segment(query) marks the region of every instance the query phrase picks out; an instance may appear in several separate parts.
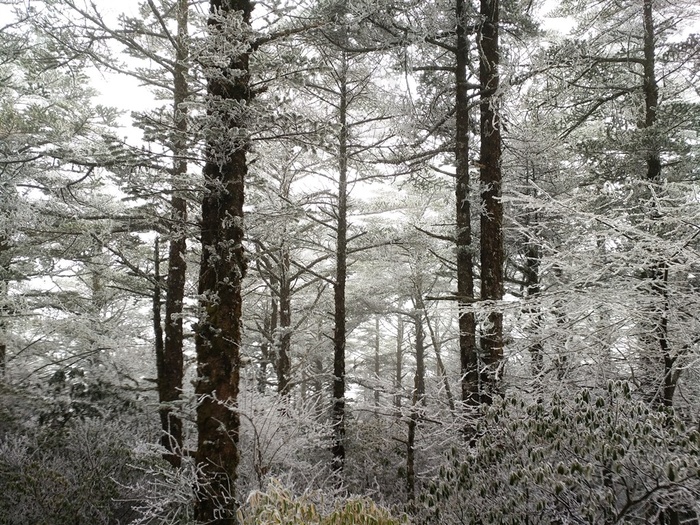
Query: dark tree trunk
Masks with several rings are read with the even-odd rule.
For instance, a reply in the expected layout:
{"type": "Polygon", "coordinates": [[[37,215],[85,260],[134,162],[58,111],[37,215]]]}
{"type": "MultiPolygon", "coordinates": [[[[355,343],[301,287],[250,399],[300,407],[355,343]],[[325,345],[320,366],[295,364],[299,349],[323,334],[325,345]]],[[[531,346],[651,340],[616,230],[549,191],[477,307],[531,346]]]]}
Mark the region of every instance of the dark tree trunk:
{"type": "Polygon", "coordinates": [[[533,341],[528,348],[530,354],[532,375],[537,385],[541,385],[541,381],[544,370],[544,352],[540,334],[542,315],[539,307],[536,303],[541,293],[540,274],[540,264],[541,258],[540,247],[536,238],[536,233],[532,231],[537,227],[538,221],[537,211],[528,215],[527,225],[531,230],[528,234],[524,247],[524,254],[523,279],[526,291],[528,304],[525,311],[533,317],[532,323],[533,329],[531,335],[533,341]]]}
{"type": "Polygon", "coordinates": [[[415,443],[416,431],[418,423],[418,412],[416,407],[417,401],[417,397],[414,392],[411,409],[407,425],[407,439],[406,443],[407,447],[406,464],[406,482],[407,498],[410,503],[415,499],[415,443]]]}
{"type": "Polygon", "coordinates": [[[338,73],[339,93],[339,146],[338,167],[339,171],[338,194],[336,251],[336,277],[334,285],[334,326],[333,343],[334,347],[332,421],[333,426],[332,467],[335,472],[342,473],[345,461],[345,356],[346,334],[346,308],[347,250],[347,187],[348,165],[348,134],[347,117],[348,99],[347,76],[347,57],[343,51],[341,69],[338,73]]]}
{"type": "MultiPolygon", "coordinates": [[[[271,350],[272,346],[272,325],[273,321],[272,312],[268,312],[266,307],[261,333],[262,337],[261,348],[261,357],[259,365],[259,370],[257,378],[257,388],[259,393],[265,394],[267,386],[267,370],[272,361],[272,354],[271,350]]],[[[270,303],[271,311],[275,301],[273,291],[270,303]]]]}
{"type": "Polygon", "coordinates": [[[414,316],[416,369],[414,377],[414,386],[411,401],[411,407],[407,425],[407,437],[406,478],[407,498],[411,503],[415,498],[415,450],[416,432],[420,418],[420,412],[419,405],[425,406],[425,376],[424,353],[424,334],[422,318],[422,314],[419,310],[414,316]]]}
{"type": "MultiPolygon", "coordinates": [[[[676,367],[676,358],[673,354],[669,339],[668,316],[669,305],[668,290],[668,263],[657,256],[657,261],[646,270],[644,277],[650,281],[651,292],[655,297],[655,303],[649,314],[650,333],[648,337],[651,356],[660,355],[660,359],[652,358],[652,367],[659,366],[663,369],[660,385],[656,378],[652,379],[655,384],[651,395],[655,403],[665,406],[672,406],[679,373],[676,367]]],[[[645,97],[645,128],[648,132],[646,162],[647,169],[646,180],[653,185],[661,183],[662,167],[660,150],[653,136],[653,129],[656,125],[659,101],[658,86],[655,74],[655,32],[653,16],[653,0],[644,0],[643,9],[644,44],[644,81],[643,86],[645,97]]],[[[652,201],[650,218],[652,222],[658,219],[654,201],[652,201]]]]}
{"type": "Polygon", "coordinates": [[[397,336],[396,343],[395,366],[395,383],[394,385],[395,389],[394,404],[396,408],[400,408],[402,404],[401,399],[401,395],[403,372],[403,341],[404,333],[402,316],[400,314],[397,319],[397,336]]]}
{"type": "MultiPolygon", "coordinates": [[[[654,389],[654,403],[669,407],[673,406],[673,400],[680,371],[676,369],[676,357],[672,351],[669,339],[668,324],[669,299],[668,294],[668,280],[669,274],[667,262],[660,258],[645,273],[651,284],[651,291],[660,307],[653,307],[650,317],[652,328],[650,351],[653,355],[658,351],[661,356],[662,378],[660,387],[654,389]]],[[[646,158],[647,171],[646,180],[652,184],[660,184],[662,167],[660,150],[653,135],[653,129],[656,125],[659,100],[658,86],[655,74],[655,30],[653,16],[653,0],[643,0],[644,54],[645,129],[649,132],[647,137],[648,147],[646,158]]],[[[673,509],[665,509],[660,512],[659,523],[673,525],[680,523],[678,510],[673,509]]],[[[657,220],[658,210],[652,205],[652,221],[657,220]]]]}
{"type": "Polygon", "coordinates": [[[474,300],[474,279],[473,274],[470,193],[469,154],[469,115],[468,72],[469,50],[466,7],[465,0],[456,0],[457,34],[456,77],[456,131],[455,152],[456,174],[455,194],[456,202],[456,246],[458,314],[462,402],[469,408],[479,404],[479,366],[476,345],[476,325],[474,313],[466,308],[474,300]]]}
{"type": "Polygon", "coordinates": [[[269,340],[271,343],[272,355],[272,361],[275,373],[278,380],[278,392],[280,391],[279,386],[279,372],[278,345],[279,323],[279,281],[273,267],[273,262],[269,263],[269,278],[271,290],[270,315],[269,318],[269,340]]]}
{"type": "Polygon", "coordinates": [[[291,385],[290,381],[291,369],[291,361],[290,357],[291,345],[291,285],[289,276],[290,262],[289,248],[284,244],[281,249],[280,258],[279,301],[279,322],[278,335],[275,339],[277,343],[277,363],[278,393],[283,396],[288,395],[291,385]]]}
{"type": "MultiPolygon", "coordinates": [[[[379,381],[381,373],[380,358],[380,342],[380,321],[379,316],[375,316],[375,324],[374,357],[374,380],[379,381]]],[[[380,392],[379,388],[374,388],[374,403],[377,408],[380,403],[380,392]]]]}
{"type": "Polygon", "coordinates": [[[7,277],[10,272],[10,263],[11,259],[10,250],[10,243],[5,235],[0,235],[0,329],[0,380],[4,377],[6,372],[7,354],[7,336],[6,332],[7,328],[6,316],[8,315],[9,309],[7,303],[8,297],[7,293],[8,287],[8,281],[7,277]]]}
{"type": "Polygon", "coordinates": [[[5,342],[5,334],[6,324],[3,319],[0,323],[0,378],[4,377],[6,372],[7,350],[7,346],[5,342]]]}
{"type": "MultiPolygon", "coordinates": [[[[503,297],[503,262],[504,258],[503,235],[503,209],[501,199],[501,148],[500,117],[498,113],[499,63],[499,0],[481,0],[480,8],[481,22],[479,31],[480,53],[480,65],[479,72],[481,89],[480,118],[481,147],[480,166],[481,200],[482,204],[481,223],[481,300],[498,303],[503,297]]],[[[496,305],[492,305],[481,340],[482,351],[486,371],[482,397],[482,401],[490,402],[496,385],[498,368],[503,356],[503,316],[496,305]]]]}
{"type": "Polygon", "coordinates": [[[415,395],[416,398],[424,407],[426,403],[425,395],[426,391],[425,386],[425,337],[423,325],[423,316],[421,310],[414,315],[415,339],[415,348],[416,370],[414,383],[415,395]]]}
{"type": "MultiPolygon", "coordinates": [[[[152,319],[154,334],[154,347],[156,359],[157,387],[160,396],[164,366],[164,342],[162,320],[161,310],[162,306],[162,287],[160,271],[160,239],[156,238],[154,245],[153,261],[154,267],[154,280],[152,300],[152,319]]],[[[161,423],[163,424],[163,412],[160,408],[161,423]]]]}
{"type": "MultiPolygon", "coordinates": [[[[653,18],[653,0],[644,0],[643,11],[644,41],[644,83],[645,105],[645,128],[650,129],[655,126],[658,106],[658,87],[655,75],[655,32],[653,18]]],[[[660,153],[657,147],[650,147],[647,153],[646,164],[647,162],[647,180],[654,182],[659,182],[661,174],[661,162],[660,153]]]]}
{"type": "Polygon", "coordinates": [[[425,321],[433,348],[435,353],[437,365],[437,370],[438,374],[442,380],[450,411],[454,413],[455,409],[454,399],[447,374],[446,368],[442,359],[441,350],[441,344],[439,340],[438,335],[434,329],[429,317],[422,297],[418,297],[419,302],[418,303],[419,308],[425,312],[425,321]]]}
{"type": "Polygon", "coordinates": [[[186,280],[186,264],[185,259],[186,241],[187,203],[178,190],[187,172],[187,115],[184,107],[188,94],[187,76],[188,46],[188,4],[187,0],[178,0],[177,9],[177,20],[178,34],[176,50],[176,63],[174,69],[174,112],[175,136],[173,142],[174,165],[173,170],[173,191],[171,202],[170,242],[169,247],[165,321],[165,336],[162,369],[159,369],[158,383],[162,432],[162,444],[167,452],[165,457],[174,466],[180,466],[182,445],[182,421],[174,410],[173,403],[181,398],[183,375],[183,323],[182,318],[184,295],[186,280]]]}
{"type": "MultiPolygon", "coordinates": [[[[199,280],[199,293],[201,304],[201,316],[196,335],[198,379],[195,391],[198,399],[197,414],[198,442],[196,461],[200,470],[195,517],[198,521],[215,525],[236,524],[235,484],[239,459],[238,445],[240,421],[237,409],[239,387],[242,301],[241,286],[246,269],[243,247],[244,230],[243,221],[244,185],[247,173],[246,109],[251,97],[249,82],[249,53],[244,42],[236,42],[246,50],[228,57],[229,63],[223,67],[217,64],[211,66],[208,81],[208,115],[217,131],[208,137],[204,175],[205,189],[202,206],[202,256],[199,280]]],[[[252,8],[251,0],[210,0],[209,28],[211,41],[227,38],[232,29],[223,26],[235,15],[239,16],[243,24],[249,25],[252,8]]],[[[220,53],[221,49],[212,49],[213,53],[220,53]]]]}

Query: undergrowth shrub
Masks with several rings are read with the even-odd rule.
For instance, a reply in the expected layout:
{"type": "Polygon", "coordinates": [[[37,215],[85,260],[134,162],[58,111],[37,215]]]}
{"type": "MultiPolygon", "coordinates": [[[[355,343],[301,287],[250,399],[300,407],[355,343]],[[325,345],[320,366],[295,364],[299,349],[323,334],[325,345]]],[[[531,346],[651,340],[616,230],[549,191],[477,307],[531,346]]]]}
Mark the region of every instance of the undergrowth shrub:
{"type": "Polygon", "coordinates": [[[311,494],[295,497],[277,482],[272,481],[266,492],[254,491],[248,498],[247,502],[238,511],[239,522],[243,525],[392,525],[409,524],[406,515],[396,517],[388,510],[377,505],[369,499],[353,497],[333,503],[326,502],[321,495],[311,494]]]}

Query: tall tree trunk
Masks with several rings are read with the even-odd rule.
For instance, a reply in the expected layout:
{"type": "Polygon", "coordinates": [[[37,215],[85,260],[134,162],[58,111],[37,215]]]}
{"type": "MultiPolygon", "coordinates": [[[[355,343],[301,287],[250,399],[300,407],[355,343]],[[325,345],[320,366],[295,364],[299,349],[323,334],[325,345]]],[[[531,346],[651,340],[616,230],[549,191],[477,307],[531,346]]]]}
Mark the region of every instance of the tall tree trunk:
{"type": "MultiPolygon", "coordinates": [[[[273,332],[272,327],[273,319],[272,312],[268,312],[266,306],[261,333],[262,337],[261,348],[261,357],[259,365],[259,370],[257,378],[257,389],[260,394],[265,394],[267,386],[267,370],[272,361],[272,353],[273,341],[272,337],[273,332]]],[[[275,303],[274,292],[271,292],[270,310],[275,303]]]]}
{"type": "Polygon", "coordinates": [[[425,386],[425,336],[423,324],[423,312],[420,310],[415,313],[414,319],[415,335],[415,348],[416,370],[414,382],[415,395],[417,400],[425,407],[426,401],[425,395],[426,391],[425,386]]]}
{"type": "MultiPolygon", "coordinates": [[[[672,406],[678,375],[675,369],[676,356],[672,354],[668,334],[668,315],[669,303],[667,286],[668,282],[668,266],[665,260],[659,260],[645,272],[651,283],[651,291],[662,306],[658,308],[654,307],[650,315],[653,333],[650,338],[655,348],[651,348],[652,353],[660,352],[663,371],[661,386],[654,395],[665,406],[672,406]]],[[[644,0],[643,9],[644,44],[644,86],[645,102],[645,128],[650,134],[647,138],[648,148],[646,156],[647,173],[646,178],[649,183],[656,184],[661,183],[661,155],[656,141],[651,135],[656,124],[659,101],[658,86],[655,74],[655,31],[653,17],[653,0],[644,0]]],[[[656,220],[658,212],[652,204],[652,221],[656,220]]]]}
{"type": "Polygon", "coordinates": [[[269,332],[272,349],[272,360],[275,373],[278,380],[278,392],[280,391],[279,384],[279,362],[278,355],[279,315],[279,280],[277,274],[275,273],[273,261],[269,265],[269,276],[271,291],[271,298],[269,324],[269,332]]]}
{"type": "MultiPolygon", "coordinates": [[[[278,382],[278,393],[283,396],[287,395],[291,387],[291,306],[292,295],[290,269],[290,250],[286,240],[287,230],[285,225],[282,234],[282,238],[278,254],[278,276],[279,322],[278,332],[275,338],[276,346],[276,367],[278,382]]],[[[285,204],[290,202],[291,186],[294,176],[285,173],[280,182],[279,194],[285,204]]]]}
{"type": "MultiPolygon", "coordinates": [[[[415,445],[416,431],[418,423],[419,414],[416,406],[418,402],[417,391],[415,388],[407,425],[407,439],[406,443],[407,447],[406,462],[406,482],[407,498],[410,503],[415,499],[415,445]]],[[[417,380],[417,371],[414,380],[417,380]]]]}
{"type": "Polygon", "coordinates": [[[7,328],[6,316],[8,315],[9,309],[7,302],[8,300],[8,278],[10,271],[10,264],[11,260],[10,249],[10,245],[6,235],[0,233],[0,380],[4,377],[6,372],[7,356],[7,336],[6,332],[7,328]]]}
{"type": "Polygon", "coordinates": [[[503,356],[503,315],[495,304],[503,298],[503,264],[504,258],[503,235],[503,209],[501,199],[502,178],[501,173],[501,149],[500,116],[498,111],[499,99],[499,0],[481,0],[480,6],[481,22],[479,29],[480,57],[479,73],[481,90],[480,113],[481,151],[480,157],[481,213],[481,299],[492,303],[481,341],[486,373],[481,401],[490,402],[496,385],[498,368],[503,356]]]}
{"type": "Polygon", "coordinates": [[[415,450],[416,432],[420,418],[420,411],[419,404],[425,406],[425,391],[424,334],[422,317],[422,313],[419,309],[413,317],[415,332],[415,346],[416,368],[414,376],[414,383],[409,416],[407,423],[407,434],[406,479],[407,497],[409,502],[413,502],[415,498],[415,450]]]}
{"type": "MultiPolygon", "coordinates": [[[[537,303],[541,292],[540,275],[541,249],[537,240],[539,221],[538,211],[533,211],[528,213],[525,220],[529,230],[526,234],[523,253],[524,258],[523,271],[523,278],[527,300],[525,312],[532,317],[532,330],[530,334],[532,341],[528,348],[531,360],[531,370],[535,386],[539,389],[542,383],[542,376],[544,372],[544,351],[541,339],[542,314],[540,307],[537,303]]],[[[526,160],[526,186],[535,181],[535,165],[526,160]]],[[[533,196],[537,196],[535,191],[533,196]]]]}
{"type": "MultiPolygon", "coordinates": [[[[654,387],[653,398],[654,404],[670,407],[673,405],[673,400],[680,371],[675,368],[677,356],[673,354],[669,339],[668,326],[669,311],[668,282],[669,273],[668,264],[662,257],[654,257],[658,259],[644,272],[651,283],[651,292],[655,298],[650,315],[651,332],[649,352],[653,355],[659,353],[661,357],[662,376],[660,386],[654,387]]],[[[655,30],[653,16],[653,0],[644,0],[643,7],[644,51],[644,72],[645,118],[644,127],[648,134],[646,138],[648,146],[646,157],[647,174],[646,179],[653,186],[661,183],[662,164],[660,151],[654,136],[654,129],[656,125],[659,100],[658,86],[655,74],[655,30]]],[[[660,512],[659,524],[677,525],[680,521],[678,511],[673,509],[665,509],[660,512]]],[[[658,211],[652,204],[651,219],[652,223],[658,219],[658,211]]],[[[658,359],[653,359],[655,365],[658,359]]]]}
{"type": "Polygon", "coordinates": [[[469,156],[469,117],[468,72],[469,50],[466,7],[466,0],[456,0],[457,38],[456,71],[456,131],[455,152],[456,174],[455,194],[456,202],[456,236],[457,284],[459,339],[462,401],[466,408],[473,408],[479,404],[479,366],[476,345],[476,323],[474,313],[466,308],[474,300],[474,278],[473,274],[470,193],[469,156]]]}
{"type": "Polygon", "coordinates": [[[394,404],[396,408],[401,408],[402,403],[401,399],[401,395],[403,372],[403,340],[404,336],[403,319],[400,313],[397,318],[397,334],[396,343],[395,366],[395,374],[394,387],[395,389],[394,404]]]}
{"type": "Polygon", "coordinates": [[[279,303],[279,323],[278,334],[275,338],[277,345],[277,363],[278,393],[285,397],[289,392],[291,385],[290,381],[291,369],[290,353],[291,349],[291,285],[289,276],[290,262],[289,248],[284,244],[280,251],[279,303]]]}
{"type": "Polygon", "coordinates": [[[532,324],[533,328],[532,341],[528,348],[530,354],[532,375],[537,384],[541,383],[542,375],[544,371],[544,361],[543,348],[540,336],[541,319],[542,315],[537,305],[531,304],[535,301],[537,301],[541,291],[539,270],[540,262],[540,251],[539,246],[533,236],[529,236],[525,246],[524,277],[524,281],[526,288],[528,305],[527,312],[534,317],[532,324]]]}
{"type": "MultiPolygon", "coordinates": [[[[244,230],[243,221],[244,185],[247,173],[246,109],[252,97],[249,84],[249,46],[244,40],[233,47],[243,51],[228,57],[227,65],[211,64],[208,80],[208,115],[216,132],[208,136],[204,174],[205,191],[202,204],[202,256],[199,280],[201,316],[196,333],[198,379],[195,391],[198,399],[197,412],[198,443],[196,457],[199,473],[195,519],[213,525],[235,524],[235,484],[239,459],[238,445],[240,421],[237,409],[240,373],[241,322],[242,304],[241,287],[246,268],[243,247],[244,230]]],[[[210,0],[209,37],[212,43],[230,37],[232,29],[228,24],[249,27],[252,5],[251,0],[210,0]]],[[[215,48],[211,52],[220,54],[223,50],[215,48]]]]}
{"type": "MultiPolygon", "coordinates": [[[[375,318],[375,324],[374,357],[374,380],[379,381],[381,372],[380,359],[381,342],[380,337],[380,319],[378,315],[375,318]]],[[[374,401],[375,407],[378,407],[380,403],[380,388],[374,388],[374,401]]]]}
{"type": "Polygon", "coordinates": [[[339,146],[338,167],[339,171],[338,194],[336,251],[336,277],[334,285],[334,333],[333,337],[334,351],[332,420],[333,427],[332,467],[335,472],[342,473],[345,461],[345,356],[346,334],[346,312],[345,308],[347,269],[347,195],[348,157],[348,132],[347,119],[348,99],[347,76],[347,54],[342,51],[342,60],[338,77],[340,97],[339,102],[339,146]]]}
{"type": "MultiPolygon", "coordinates": [[[[325,373],[323,366],[323,358],[317,351],[313,358],[313,371],[312,375],[313,379],[312,383],[314,392],[314,397],[319,400],[318,405],[320,407],[324,389],[323,384],[323,377],[325,373]]],[[[323,323],[320,319],[316,324],[316,332],[317,336],[316,343],[317,348],[326,348],[324,341],[325,336],[323,333],[323,323]]]]}
{"type": "Polygon", "coordinates": [[[441,344],[435,329],[434,329],[429,316],[427,314],[427,310],[422,296],[418,296],[418,307],[424,312],[426,325],[435,354],[436,358],[438,375],[441,377],[447,398],[450,411],[454,413],[455,409],[454,399],[447,374],[446,368],[442,359],[441,350],[441,344]]]}
{"type": "Polygon", "coordinates": [[[184,295],[186,280],[186,264],[185,260],[186,244],[187,202],[178,189],[187,173],[187,135],[188,129],[185,105],[189,90],[187,82],[188,66],[188,0],[177,0],[177,29],[176,62],[174,68],[174,87],[173,114],[175,129],[173,144],[174,165],[172,170],[173,190],[171,202],[170,242],[169,246],[165,322],[164,332],[165,336],[162,368],[159,371],[158,384],[162,433],[162,443],[167,452],[166,457],[174,466],[181,466],[180,453],[182,449],[182,421],[174,410],[173,403],[181,398],[183,375],[183,322],[182,318],[184,295]]]}
{"type": "MultiPolygon", "coordinates": [[[[152,319],[154,335],[154,347],[156,359],[157,383],[157,388],[160,396],[162,378],[164,366],[164,342],[161,309],[162,309],[162,285],[160,271],[160,238],[157,237],[154,243],[153,261],[154,267],[154,279],[152,301],[152,319]]],[[[162,415],[162,409],[160,409],[161,423],[163,422],[162,415]]]]}

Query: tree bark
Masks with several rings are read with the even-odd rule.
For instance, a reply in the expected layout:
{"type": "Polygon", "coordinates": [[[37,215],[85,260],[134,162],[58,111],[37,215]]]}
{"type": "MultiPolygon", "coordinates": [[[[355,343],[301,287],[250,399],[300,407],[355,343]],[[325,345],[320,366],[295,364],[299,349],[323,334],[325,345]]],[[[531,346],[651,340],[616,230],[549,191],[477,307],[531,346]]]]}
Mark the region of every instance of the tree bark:
{"type": "Polygon", "coordinates": [[[415,332],[415,344],[416,366],[414,377],[414,386],[411,401],[411,406],[407,426],[406,484],[408,501],[412,503],[415,498],[415,448],[416,432],[420,418],[420,413],[419,404],[426,405],[425,394],[424,333],[422,321],[422,312],[419,310],[413,317],[415,332]]]}
{"type": "Polygon", "coordinates": [[[423,314],[420,310],[414,315],[415,339],[415,349],[416,369],[414,385],[416,399],[424,406],[426,405],[425,392],[426,394],[425,383],[425,336],[423,324],[423,314]]]}
{"type": "MultiPolygon", "coordinates": [[[[205,192],[202,205],[202,257],[199,280],[201,316],[196,333],[198,380],[196,385],[198,442],[196,460],[199,470],[195,518],[201,522],[215,525],[236,524],[235,484],[239,459],[238,443],[240,422],[237,406],[240,372],[241,320],[242,307],[241,284],[246,271],[243,243],[244,233],[243,221],[244,185],[247,173],[246,108],[252,97],[249,82],[249,46],[241,36],[244,51],[229,57],[227,65],[213,64],[208,69],[208,114],[216,131],[208,135],[204,176],[205,192]]],[[[252,4],[249,0],[211,0],[208,24],[212,43],[229,37],[232,28],[224,26],[235,18],[234,25],[249,28],[252,4]]],[[[213,48],[213,54],[222,50],[213,48]]]]}
{"type": "MultiPolygon", "coordinates": [[[[381,342],[380,339],[380,319],[378,315],[375,318],[374,358],[374,380],[379,381],[381,372],[380,359],[381,342]]],[[[380,392],[379,388],[374,388],[374,401],[375,407],[378,407],[380,403],[380,392]]]]}
{"type": "Polygon", "coordinates": [[[406,464],[406,482],[407,498],[409,502],[413,502],[415,498],[415,443],[416,431],[418,423],[418,412],[416,407],[417,401],[416,391],[414,391],[410,412],[407,424],[407,439],[406,443],[407,447],[406,464]]]}
{"type": "MultiPolygon", "coordinates": [[[[653,366],[658,366],[659,360],[662,370],[662,378],[659,385],[654,387],[652,397],[655,403],[665,406],[672,406],[678,377],[676,366],[677,357],[673,353],[669,339],[668,314],[669,307],[668,288],[668,263],[660,257],[654,257],[658,259],[644,272],[644,277],[649,279],[651,292],[656,299],[649,314],[651,330],[649,341],[651,354],[660,355],[660,360],[654,359],[653,366]]],[[[653,17],[653,0],[644,0],[643,7],[644,51],[644,72],[645,118],[644,127],[647,132],[646,180],[653,185],[660,184],[662,172],[661,155],[653,130],[656,125],[659,100],[658,86],[655,74],[655,31],[653,17]]],[[[650,217],[652,223],[658,220],[658,211],[652,199],[650,217]]]]}
{"type": "MultiPolygon", "coordinates": [[[[480,56],[479,74],[481,89],[480,114],[481,152],[480,156],[481,210],[481,299],[495,303],[503,298],[503,262],[504,258],[503,235],[503,209],[501,199],[502,178],[501,171],[501,146],[500,117],[498,113],[499,81],[499,0],[481,0],[480,11],[482,21],[479,28],[480,56]]],[[[487,403],[491,401],[497,380],[498,368],[503,356],[503,315],[494,304],[488,314],[488,322],[485,327],[481,339],[481,344],[486,372],[484,376],[481,400],[487,403]]]]}
{"type": "MultiPolygon", "coordinates": [[[[661,355],[662,378],[660,387],[654,389],[654,403],[667,407],[672,407],[679,373],[676,368],[677,356],[673,354],[669,339],[668,316],[669,307],[668,288],[669,269],[666,260],[660,257],[645,273],[651,282],[651,293],[656,297],[650,315],[652,327],[652,334],[650,338],[655,343],[650,349],[653,355],[657,350],[661,355]],[[660,303],[660,307],[654,306],[660,303]]],[[[644,51],[644,71],[645,119],[644,127],[647,132],[646,180],[653,185],[661,183],[662,164],[660,151],[654,131],[656,125],[659,100],[658,86],[655,74],[655,32],[653,16],[653,0],[644,0],[643,7],[644,51]]],[[[680,523],[678,510],[670,509],[661,510],[658,523],[674,525],[680,523]]],[[[658,220],[658,211],[652,203],[651,222],[658,220]]]]}
{"type": "Polygon", "coordinates": [[[4,378],[6,373],[7,355],[7,324],[6,320],[9,310],[7,302],[8,300],[8,285],[9,279],[11,258],[10,251],[10,244],[6,235],[0,233],[0,379],[4,378]]]}
{"type": "Polygon", "coordinates": [[[338,192],[336,255],[336,277],[334,285],[334,331],[333,338],[334,352],[332,420],[333,429],[332,460],[332,468],[337,473],[342,473],[345,461],[345,356],[346,334],[346,307],[345,303],[347,272],[347,195],[348,157],[348,130],[347,119],[348,99],[347,76],[347,60],[346,53],[342,51],[342,62],[338,73],[339,93],[339,143],[338,166],[339,173],[338,192]]]}
{"type": "MultiPolygon", "coordinates": [[[[164,342],[161,309],[162,309],[162,288],[160,270],[160,239],[156,238],[154,245],[153,259],[154,269],[154,281],[152,299],[152,319],[154,335],[154,347],[156,359],[157,387],[160,396],[164,365],[164,342]]],[[[163,422],[162,409],[159,409],[162,425],[166,425],[163,422]]],[[[165,446],[164,440],[162,443],[165,446]]]]}
{"type": "Polygon", "coordinates": [[[403,322],[404,321],[400,313],[397,318],[397,334],[396,343],[395,366],[395,382],[394,387],[395,389],[394,404],[397,409],[400,409],[402,404],[401,395],[403,372],[403,339],[404,335],[403,322]]]}
{"type": "Polygon", "coordinates": [[[291,386],[290,378],[291,372],[291,361],[290,357],[291,345],[291,285],[289,276],[290,262],[289,248],[284,244],[280,251],[279,306],[279,323],[278,334],[275,338],[277,350],[277,365],[278,393],[284,397],[289,393],[291,386]]]}
{"type": "Polygon", "coordinates": [[[272,362],[272,355],[273,331],[272,327],[274,322],[273,317],[276,301],[275,303],[274,292],[271,290],[270,307],[270,311],[265,309],[262,328],[261,357],[259,365],[259,371],[257,377],[257,388],[259,393],[265,394],[267,386],[267,371],[268,367],[272,362]]]}
{"type": "Polygon", "coordinates": [[[456,251],[459,337],[462,401],[467,409],[472,409],[479,404],[479,366],[476,345],[476,324],[474,312],[468,310],[468,305],[474,297],[474,279],[473,275],[470,193],[469,156],[469,117],[468,72],[469,50],[465,0],[456,0],[457,38],[456,71],[456,131],[455,152],[456,174],[455,192],[456,204],[456,251]]]}
{"type": "Polygon", "coordinates": [[[165,457],[173,466],[180,467],[183,435],[181,419],[174,410],[173,403],[179,400],[182,392],[183,370],[183,322],[182,317],[184,296],[186,281],[186,263],[185,259],[186,245],[187,203],[178,189],[187,172],[187,137],[188,127],[186,110],[184,106],[189,92],[187,81],[188,67],[188,0],[177,0],[177,32],[176,61],[173,72],[174,87],[173,114],[175,129],[173,144],[174,162],[172,172],[172,186],[170,235],[164,335],[163,367],[159,371],[158,384],[162,433],[162,444],[167,452],[165,457]]]}

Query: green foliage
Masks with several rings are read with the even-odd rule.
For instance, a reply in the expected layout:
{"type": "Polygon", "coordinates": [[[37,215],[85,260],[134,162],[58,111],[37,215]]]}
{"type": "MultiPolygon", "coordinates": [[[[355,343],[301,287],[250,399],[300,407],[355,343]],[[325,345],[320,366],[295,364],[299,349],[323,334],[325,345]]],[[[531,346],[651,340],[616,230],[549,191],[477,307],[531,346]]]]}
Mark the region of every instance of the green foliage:
{"type": "Polygon", "coordinates": [[[351,498],[338,503],[332,508],[325,511],[323,501],[316,501],[310,496],[295,497],[278,483],[273,481],[266,492],[253,492],[249,497],[245,506],[238,510],[238,517],[241,525],[396,525],[408,523],[407,516],[393,517],[388,510],[378,506],[370,500],[365,498],[351,498]]]}
{"type": "Polygon", "coordinates": [[[700,437],[697,428],[687,428],[682,418],[672,411],[654,411],[645,403],[633,399],[629,386],[625,383],[611,383],[607,392],[595,395],[584,389],[572,401],[556,397],[529,405],[514,398],[505,400],[490,408],[480,427],[480,436],[475,447],[466,454],[453,452],[449,466],[441,470],[439,479],[423,498],[432,511],[431,520],[436,523],[472,523],[493,524],[521,524],[526,516],[528,524],[573,523],[648,523],[667,508],[683,512],[694,508],[694,495],[700,487],[700,437]]]}

